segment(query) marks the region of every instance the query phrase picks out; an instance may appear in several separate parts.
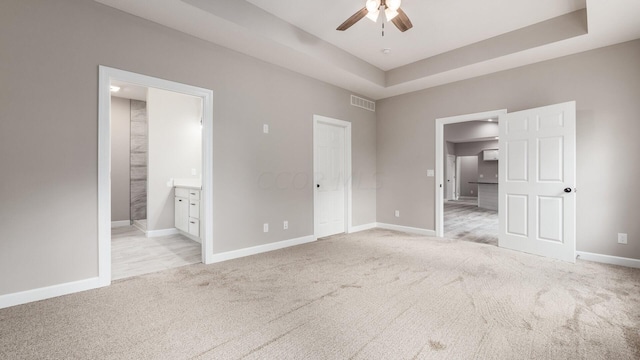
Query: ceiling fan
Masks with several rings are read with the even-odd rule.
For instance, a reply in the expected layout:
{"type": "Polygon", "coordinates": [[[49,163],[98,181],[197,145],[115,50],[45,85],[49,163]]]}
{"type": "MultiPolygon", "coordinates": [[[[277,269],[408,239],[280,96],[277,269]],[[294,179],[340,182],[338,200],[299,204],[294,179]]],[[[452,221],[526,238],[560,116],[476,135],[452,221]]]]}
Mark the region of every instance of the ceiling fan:
{"type": "Polygon", "coordinates": [[[365,16],[376,23],[380,13],[383,12],[387,21],[391,21],[402,33],[414,27],[405,12],[400,8],[401,0],[367,0],[364,8],[363,8],[357,12],[340,25],[336,30],[343,31],[349,28],[365,16]]]}

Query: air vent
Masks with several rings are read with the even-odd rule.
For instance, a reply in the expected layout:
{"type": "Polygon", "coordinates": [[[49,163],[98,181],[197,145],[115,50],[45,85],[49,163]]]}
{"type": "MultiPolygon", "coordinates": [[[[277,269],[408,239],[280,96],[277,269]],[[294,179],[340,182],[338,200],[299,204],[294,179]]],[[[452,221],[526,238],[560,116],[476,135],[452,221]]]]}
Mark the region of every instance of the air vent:
{"type": "Polygon", "coordinates": [[[375,112],[375,102],[366,99],[353,95],[351,95],[351,105],[375,112]]]}

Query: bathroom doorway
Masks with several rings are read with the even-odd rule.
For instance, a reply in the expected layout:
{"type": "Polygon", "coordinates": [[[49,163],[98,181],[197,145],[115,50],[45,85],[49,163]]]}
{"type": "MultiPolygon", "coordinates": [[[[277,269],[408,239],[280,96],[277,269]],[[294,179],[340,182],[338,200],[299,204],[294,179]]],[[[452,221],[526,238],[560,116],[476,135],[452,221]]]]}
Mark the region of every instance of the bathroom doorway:
{"type": "Polygon", "coordinates": [[[210,263],[212,243],[212,156],[212,92],[209,90],[101,66],[100,71],[99,136],[99,279],[103,286],[114,280],[198,262],[210,263]]]}
{"type": "Polygon", "coordinates": [[[165,90],[147,87],[112,79],[110,83],[111,97],[111,157],[112,279],[116,280],[201,262],[200,215],[200,198],[202,175],[202,102],[200,98],[165,90]],[[192,193],[184,195],[185,190],[192,193]]]}

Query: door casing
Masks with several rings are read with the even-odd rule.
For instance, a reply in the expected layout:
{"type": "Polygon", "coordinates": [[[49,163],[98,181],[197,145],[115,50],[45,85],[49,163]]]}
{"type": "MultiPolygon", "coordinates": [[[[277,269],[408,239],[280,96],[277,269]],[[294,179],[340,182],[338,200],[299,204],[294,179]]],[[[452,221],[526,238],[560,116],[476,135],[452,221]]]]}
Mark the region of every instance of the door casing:
{"type": "Polygon", "coordinates": [[[111,107],[110,80],[118,80],[146,87],[151,87],[185,94],[201,98],[203,107],[202,140],[202,194],[204,203],[202,218],[205,219],[202,229],[202,263],[209,264],[213,262],[213,184],[213,91],[211,90],[144,75],[100,65],[99,69],[98,134],[98,276],[100,286],[108,286],[111,282],[111,194],[110,183],[111,151],[111,122],[110,117],[111,107]]]}
{"type": "Polygon", "coordinates": [[[500,109],[491,111],[476,113],[455,116],[436,119],[436,137],[435,152],[436,156],[435,161],[435,170],[436,180],[434,185],[435,199],[435,232],[437,237],[442,237],[444,233],[444,165],[444,125],[472,121],[482,119],[496,118],[507,113],[507,109],[500,109]]]}

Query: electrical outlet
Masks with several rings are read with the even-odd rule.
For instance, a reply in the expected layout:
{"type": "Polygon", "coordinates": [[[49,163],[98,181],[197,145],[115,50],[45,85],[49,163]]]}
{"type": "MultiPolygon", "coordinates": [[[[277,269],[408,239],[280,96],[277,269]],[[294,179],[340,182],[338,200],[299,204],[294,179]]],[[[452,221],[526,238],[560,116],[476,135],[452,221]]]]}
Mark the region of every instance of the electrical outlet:
{"type": "Polygon", "coordinates": [[[627,244],[627,234],[625,233],[618,233],[618,243],[621,244],[627,244]]]}
{"type": "Polygon", "coordinates": [[[479,178],[484,178],[484,175],[483,174],[479,174],[479,178]]]}
{"type": "Polygon", "coordinates": [[[470,190],[470,194],[474,194],[474,191],[472,190],[470,190]]]}
{"type": "Polygon", "coordinates": [[[288,229],[288,221],[284,221],[283,224],[283,229],[286,230],[288,229]]]}
{"type": "Polygon", "coordinates": [[[400,217],[400,213],[399,210],[395,210],[395,217],[400,217]]]}
{"type": "Polygon", "coordinates": [[[263,232],[267,233],[269,230],[269,225],[268,223],[264,223],[263,226],[263,232]]]}
{"type": "Polygon", "coordinates": [[[195,168],[192,168],[191,171],[191,175],[197,175],[197,172],[195,168]]]}

